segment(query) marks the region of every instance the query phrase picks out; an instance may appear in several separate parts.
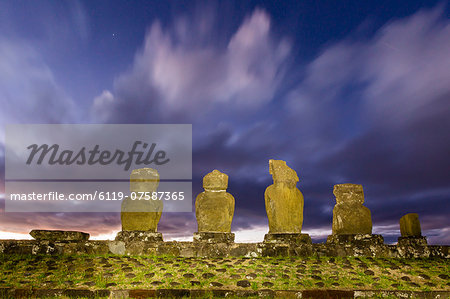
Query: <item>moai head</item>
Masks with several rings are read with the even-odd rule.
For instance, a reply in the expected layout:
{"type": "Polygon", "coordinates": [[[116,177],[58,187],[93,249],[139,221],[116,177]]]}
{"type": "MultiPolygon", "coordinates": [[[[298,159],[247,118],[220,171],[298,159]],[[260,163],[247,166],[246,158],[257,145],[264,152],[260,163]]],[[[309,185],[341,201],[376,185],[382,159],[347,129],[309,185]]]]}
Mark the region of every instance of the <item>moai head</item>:
{"type": "Polygon", "coordinates": [[[358,203],[362,205],[364,202],[364,196],[363,189],[362,185],[356,184],[338,184],[334,186],[333,193],[335,195],[337,204],[346,203],[358,203]]]}
{"type": "Polygon", "coordinates": [[[299,179],[296,172],[288,166],[287,165],[285,161],[281,160],[271,160],[273,159],[269,160],[269,171],[273,178],[274,184],[281,183],[286,183],[286,184],[295,186],[299,179]]]}
{"type": "Polygon", "coordinates": [[[132,170],[130,177],[130,192],[153,192],[157,190],[159,183],[159,175],[156,169],[149,168],[141,168],[132,170]]]}
{"type": "Polygon", "coordinates": [[[228,175],[225,174],[217,170],[214,170],[203,177],[203,187],[205,190],[220,191],[224,191],[227,189],[228,183],[228,175]]]}

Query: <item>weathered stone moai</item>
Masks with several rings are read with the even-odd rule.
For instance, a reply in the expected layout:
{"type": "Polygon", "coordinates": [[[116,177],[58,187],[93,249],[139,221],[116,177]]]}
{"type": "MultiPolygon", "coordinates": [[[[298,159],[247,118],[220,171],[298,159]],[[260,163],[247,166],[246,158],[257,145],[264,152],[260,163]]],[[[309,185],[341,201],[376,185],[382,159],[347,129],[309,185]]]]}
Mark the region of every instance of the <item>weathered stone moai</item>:
{"type": "Polygon", "coordinates": [[[161,217],[164,203],[160,200],[147,200],[143,199],[148,195],[151,197],[153,192],[156,192],[159,184],[159,174],[155,169],[149,168],[134,169],[130,176],[130,190],[131,194],[123,200],[121,208],[121,213],[122,231],[116,236],[116,240],[125,241],[139,240],[140,241],[162,241],[162,234],[157,232],[157,226],[161,217]]]}
{"type": "Polygon", "coordinates": [[[338,242],[369,241],[379,243],[383,243],[382,237],[378,235],[372,235],[372,227],[371,212],[367,207],[363,206],[364,200],[364,194],[362,185],[354,184],[339,184],[334,186],[333,193],[336,198],[336,204],[333,210],[332,235],[328,237],[328,242],[338,242]]]}
{"type": "Polygon", "coordinates": [[[217,170],[213,170],[203,178],[203,187],[205,191],[201,193],[197,196],[195,204],[197,224],[198,224],[198,232],[194,233],[194,241],[198,242],[221,243],[226,243],[233,242],[235,237],[233,233],[231,233],[231,225],[234,213],[235,202],[234,198],[230,193],[226,192],[228,185],[228,176],[225,174],[217,170]]]}
{"type": "Polygon", "coordinates": [[[336,235],[359,234],[372,234],[372,227],[371,212],[367,207],[363,206],[364,200],[363,185],[351,184],[340,184],[334,186],[333,194],[336,196],[336,204],[333,211],[332,233],[336,235]]]}
{"type": "Polygon", "coordinates": [[[426,237],[422,236],[420,223],[419,218],[417,213],[409,213],[400,218],[399,222],[400,226],[401,237],[398,238],[398,245],[402,246],[407,245],[427,245],[426,237]]]}
{"type": "Polygon", "coordinates": [[[269,223],[269,233],[265,235],[264,242],[311,243],[311,238],[306,234],[301,234],[303,219],[303,213],[304,199],[302,194],[296,185],[299,180],[296,172],[288,166],[285,161],[279,160],[269,160],[269,171],[273,178],[273,184],[266,188],[265,195],[265,205],[269,223]]]}

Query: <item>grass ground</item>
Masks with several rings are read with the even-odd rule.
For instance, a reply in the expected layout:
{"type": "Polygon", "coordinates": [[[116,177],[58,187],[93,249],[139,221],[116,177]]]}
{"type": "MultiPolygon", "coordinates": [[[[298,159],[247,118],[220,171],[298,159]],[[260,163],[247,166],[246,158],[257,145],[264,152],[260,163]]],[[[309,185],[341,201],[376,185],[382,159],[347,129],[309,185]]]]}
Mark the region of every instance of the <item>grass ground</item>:
{"type": "Polygon", "coordinates": [[[86,255],[66,256],[0,255],[0,287],[31,288],[139,289],[177,288],[184,289],[237,289],[258,290],[262,289],[283,290],[326,289],[355,289],[362,290],[369,289],[426,291],[435,290],[450,290],[450,261],[446,259],[395,259],[358,257],[336,258],[327,257],[270,258],[187,258],[168,256],[93,256],[86,255]]]}

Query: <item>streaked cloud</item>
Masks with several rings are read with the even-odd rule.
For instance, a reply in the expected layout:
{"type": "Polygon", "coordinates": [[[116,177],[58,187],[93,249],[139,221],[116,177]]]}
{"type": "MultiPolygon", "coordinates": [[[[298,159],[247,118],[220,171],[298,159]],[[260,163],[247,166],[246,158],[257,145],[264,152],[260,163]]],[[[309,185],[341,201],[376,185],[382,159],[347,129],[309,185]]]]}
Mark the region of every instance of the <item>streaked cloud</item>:
{"type": "Polygon", "coordinates": [[[212,26],[195,26],[188,22],[173,22],[177,25],[173,28],[163,28],[159,22],[155,22],[148,31],[142,49],[136,54],[131,71],[121,75],[116,81],[114,91],[105,91],[95,99],[93,104],[94,118],[104,121],[118,121],[114,114],[126,112],[123,108],[133,109],[134,105],[144,106],[146,101],[147,114],[143,115],[146,121],[152,121],[152,117],[160,113],[166,116],[182,112],[193,120],[199,111],[209,111],[216,103],[229,110],[258,107],[271,101],[283,78],[285,65],[290,53],[290,43],[284,39],[277,39],[272,35],[270,18],[265,11],[257,9],[246,18],[223,49],[211,42],[204,43],[198,36],[206,32],[190,32],[196,30],[211,31],[212,26]],[[109,112],[110,116],[104,114],[109,112]]]}
{"type": "Polygon", "coordinates": [[[50,123],[71,122],[76,119],[77,108],[73,101],[64,91],[57,82],[53,73],[37,51],[33,47],[26,43],[17,41],[13,41],[0,38],[0,70],[0,104],[2,108],[0,111],[0,121],[3,126],[6,123],[50,123]]]}

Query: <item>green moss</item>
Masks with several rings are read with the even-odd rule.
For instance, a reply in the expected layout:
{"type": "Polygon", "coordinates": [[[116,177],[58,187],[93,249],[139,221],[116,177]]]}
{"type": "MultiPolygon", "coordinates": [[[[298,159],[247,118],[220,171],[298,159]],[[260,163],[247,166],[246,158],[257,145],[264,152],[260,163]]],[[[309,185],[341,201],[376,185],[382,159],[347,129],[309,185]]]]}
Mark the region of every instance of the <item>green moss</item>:
{"type": "Polygon", "coordinates": [[[111,255],[97,256],[90,255],[64,256],[0,255],[0,287],[41,288],[48,284],[48,288],[85,288],[88,281],[96,282],[92,288],[105,288],[108,283],[116,283],[112,288],[123,289],[144,288],[148,289],[165,288],[191,288],[210,289],[210,282],[220,282],[225,289],[241,289],[235,284],[251,273],[258,275],[253,279],[248,279],[253,290],[268,288],[261,285],[266,281],[272,282],[275,290],[320,288],[315,284],[320,281],[324,284],[323,288],[344,289],[422,290],[449,290],[448,280],[439,278],[438,275],[445,274],[449,275],[450,263],[447,259],[395,259],[344,258],[336,257],[331,261],[330,257],[294,258],[279,257],[273,258],[184,258],[169,256],[115,256],[111,255]],[[358,267],[360,263],[366,264],[375,275],[366,275],[363,268],[358,267]],[[135,277],[127,277],[122,267],[131,267],[135,277]],[[206,279],[202,277],[202,273],[213,273],[214,277],[206,279]],[[194,273],[195,278],[183,278],[184,273],[194,273]],[[417,275],[422,272],[431,278],[426,280],[417,275]],[[150,283],[157,280],[164,283],[156,287],[150,283]],[[401,276],[408,276],[412,282],[400,280],[401,276]],[[201,284],[192,286],[190,280],[197,280],[201,284]],[[156,273],[150,279],[144,276],[149,273],[156,273]],[[239,279],[229,278],[234,274],[239,274],[239,279]],[[436,286],[427,286],[424,282],[431,282],[436,286]],[[85,270],[93,268],[92,276],[85,270]],[[342,268],[347,264],[351,265],[352,269],[342,268]],[[312,275],[320,276],[320,280],[314,279],[312,275]],[[170,285],[171,282],[179,282],[177,286],[170,285]],[[391,269],[391,264],[401,268],[391,269]],[[169,272],[173,277],[164,277],[169,272]],[[397,288],[391,285],[396,283],[400,285],[397,288]],[[216,269],[227,269],[224,273],[216,269]],[[110,263],[111,267],[102,267],[110,263]],[[133,282],[141,282],[138,286],[133,282]],[[111,277],[105,274],[111,272],[111,277]]]}

